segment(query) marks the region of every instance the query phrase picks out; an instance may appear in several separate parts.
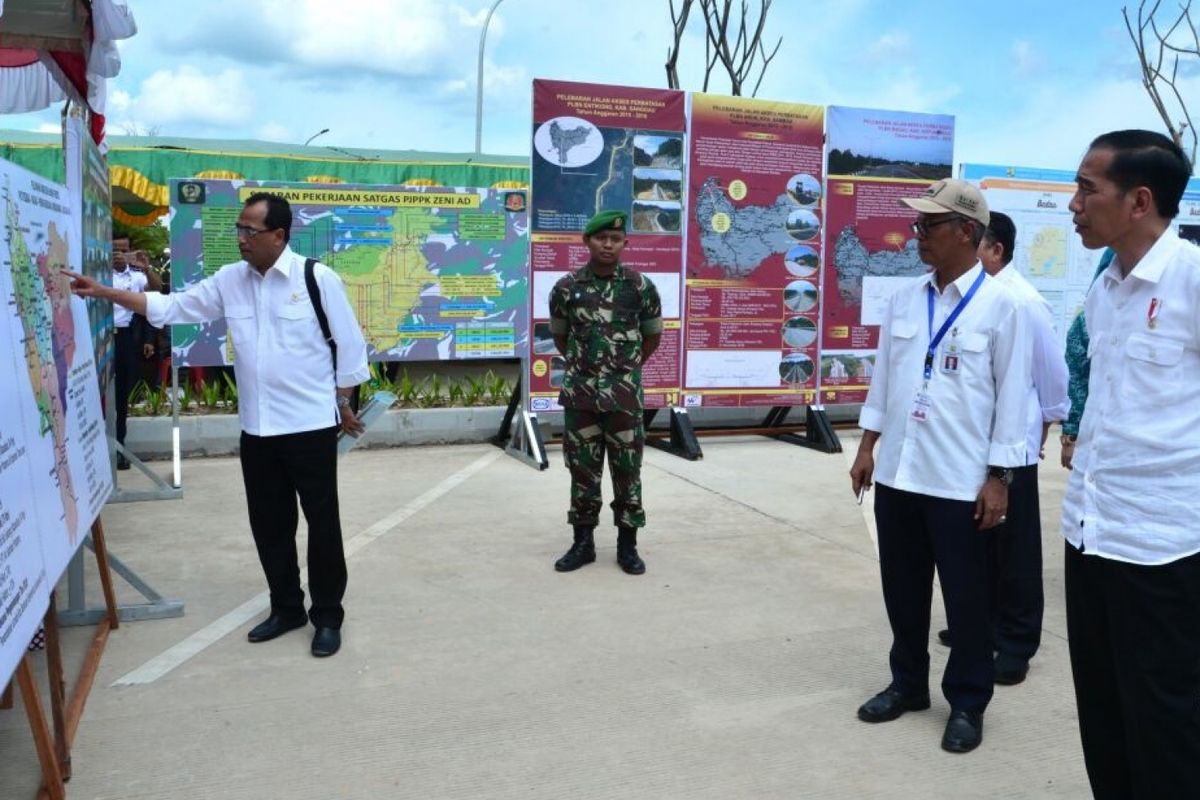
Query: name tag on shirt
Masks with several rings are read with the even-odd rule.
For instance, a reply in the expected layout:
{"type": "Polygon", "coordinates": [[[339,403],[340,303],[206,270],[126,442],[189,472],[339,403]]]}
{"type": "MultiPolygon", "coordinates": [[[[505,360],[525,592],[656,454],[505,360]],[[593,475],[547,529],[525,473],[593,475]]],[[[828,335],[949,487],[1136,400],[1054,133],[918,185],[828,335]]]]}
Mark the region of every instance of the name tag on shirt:
{"type": "Polygon", "coordinates": [[[914,398],[911,413],[911,418],[919,422],[928,422],[933,404],[930,396],[924,391],[918,391],[914,398]]]}
{"type": "Polygon", "coordinates": [[[942,353],[940,363],[940,370],[943,374],[952,375],[958,375],[961,363],[961,350],[956,341],[951,341],[942,347],[942,353]]]}

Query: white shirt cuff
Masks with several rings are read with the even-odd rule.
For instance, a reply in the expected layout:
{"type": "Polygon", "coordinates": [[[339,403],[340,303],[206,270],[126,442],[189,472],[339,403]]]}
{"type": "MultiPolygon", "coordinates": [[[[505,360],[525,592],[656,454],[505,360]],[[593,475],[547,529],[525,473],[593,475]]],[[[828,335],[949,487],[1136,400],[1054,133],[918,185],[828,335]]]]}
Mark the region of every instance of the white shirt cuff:
{"type": "Polygon", "coordinates": [[[170,295],[166,295],[156,292],[144,292],[146,303],[146,318],[154,327],[159,328],[164,327],[166,313],[170,303],[170,295]]]}
{"type": "Polygon", "coordinates": [[[882,431],[885,417],[884,413],[876,409],[864,406],[860,412],[859,427],[868,430],[878,432],[882,431]]]}
{"type": "Polygon", "coordinates": [[[1024,441],[1011,444],[1007,444],[992,442],[989,448],[988,465],[1009,468],[1026,467],[1026,445],[1024,441]]]}

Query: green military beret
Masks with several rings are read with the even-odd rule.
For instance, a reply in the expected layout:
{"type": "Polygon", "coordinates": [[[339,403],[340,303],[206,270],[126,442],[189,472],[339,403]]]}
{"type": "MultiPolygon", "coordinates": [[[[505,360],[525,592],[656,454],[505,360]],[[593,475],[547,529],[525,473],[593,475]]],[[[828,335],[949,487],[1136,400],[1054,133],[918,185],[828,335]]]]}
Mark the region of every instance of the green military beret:
{"type": "Polygon", "coordinates": [[[625,231],[625,222],[626,214],[621,211],[609,211],[600,211],[588,221],[583,232],[585,236],[590,236],[602,230],[616,230],[625,231]]]}

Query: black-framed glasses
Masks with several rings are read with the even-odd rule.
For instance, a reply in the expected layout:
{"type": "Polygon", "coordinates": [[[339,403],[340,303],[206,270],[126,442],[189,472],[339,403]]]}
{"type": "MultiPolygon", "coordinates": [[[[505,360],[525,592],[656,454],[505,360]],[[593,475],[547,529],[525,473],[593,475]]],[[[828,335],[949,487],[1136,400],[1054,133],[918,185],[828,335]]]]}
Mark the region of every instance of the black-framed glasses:
{"type": "Polygon", "coordinates": [[[931,222],[921,221],[916,221],[911,224],[911,228],[914,234],[922,237],[927,236],[930,230],[939,225],[951,222],[960,221],[964,218],[956,214],[951,215],[931,222]]]}
{"type": "Polygon", "coordinates": [[[248,240],[253,238],[258,234],[272,230],[271,228],[265,228],[261,229],[239,224],[235,224],[234,227],[237,237],[245,236],[248,240]]]}

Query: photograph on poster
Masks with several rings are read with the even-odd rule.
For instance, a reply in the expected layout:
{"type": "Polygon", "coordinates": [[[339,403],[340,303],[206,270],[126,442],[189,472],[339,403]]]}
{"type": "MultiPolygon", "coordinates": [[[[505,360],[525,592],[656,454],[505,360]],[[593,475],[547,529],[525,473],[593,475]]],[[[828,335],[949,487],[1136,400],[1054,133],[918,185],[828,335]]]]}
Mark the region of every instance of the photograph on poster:
{"type": "Polygon", "coordinates": [[[785,256],[785,267],[792,276],[806,279],[816,273],[819,268],[819,256],[815,249],[807,245],[796,245],[788,250],[785,256]]]}

